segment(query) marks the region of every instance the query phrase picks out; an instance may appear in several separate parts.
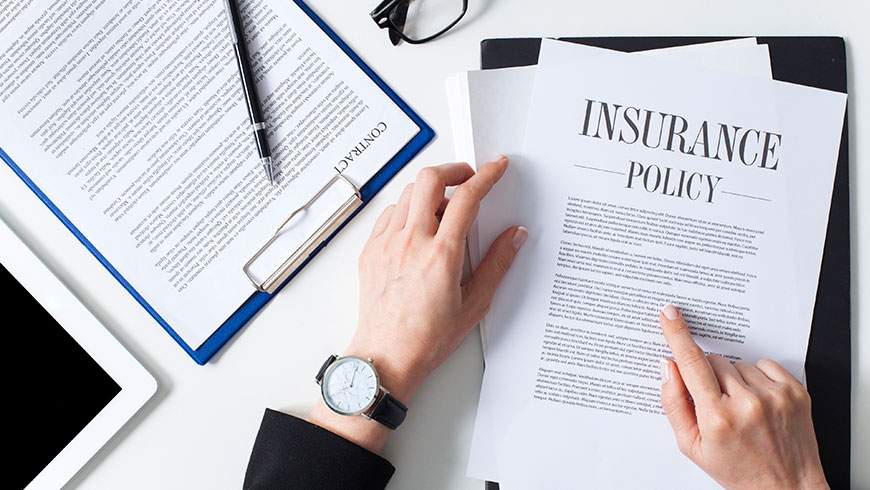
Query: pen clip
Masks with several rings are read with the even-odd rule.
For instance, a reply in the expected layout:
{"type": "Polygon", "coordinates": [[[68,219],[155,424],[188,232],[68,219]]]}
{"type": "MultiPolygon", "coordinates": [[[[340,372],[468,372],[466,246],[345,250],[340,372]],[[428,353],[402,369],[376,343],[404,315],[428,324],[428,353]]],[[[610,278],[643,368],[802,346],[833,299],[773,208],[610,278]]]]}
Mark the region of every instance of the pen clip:
{"type": "Polygon", "coordinates": [[[258,291],[273,294],[311,254],[321,243],[325,240],[351,215],[363,204],[359,188],[341,173],[336,173],[328,182],[305,203],[290,214],[279,226],[272,236],[246,263],[243,267],[245,275],[258,291]],[[251,270],[252,266],[264,253],[288,228],[293,219],[308,209],[336,183],[345,183],[353,190],[352,195],[338,206],[336,210],[274,271],[264,281],[259,282],[251,270]]]}

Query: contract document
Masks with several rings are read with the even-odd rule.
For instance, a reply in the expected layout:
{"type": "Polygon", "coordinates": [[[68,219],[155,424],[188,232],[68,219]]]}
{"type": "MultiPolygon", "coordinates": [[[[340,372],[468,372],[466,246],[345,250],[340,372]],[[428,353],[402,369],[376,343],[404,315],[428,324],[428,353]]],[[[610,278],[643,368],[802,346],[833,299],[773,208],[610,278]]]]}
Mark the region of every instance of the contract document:
{"type": "Polygon", "coordinates": [[[216,0],[144,0],[107,2],[35,0],[3,3],[0,12],[0,146],[99,251],[189,346],[195,349],[256,291],[241,268],[281,223],[339,171],[360,188],[418,132],[416,125],[294,1],[240,0],[252,66],[269,131],[269,138],[278,175],[276,186],[269,185],[258,162],[222,1],[216,0]]]}
{"type": "Polygon", "coordinates": [[[845,95],[761,78],[684,68],[659,60],[544,40],[534,80],[522,150],[512,157],[511,168],[480,209],[479,238],[483,250],[507,225],[524,224],[531,234],[495,299],[487,319],[486,364],[469,466],[470,476],[501,482],[507,488],[702,488],[716,485],[679,453],[660,405],[659,361],[670,354],[658,327],[658,309],[670,302],[680,307],[702,348],[734,360],[775,359],[801,378],[845,105],[845,95]],[[792,244],[802,241],[811,244],[797,250],[792,244]]]}

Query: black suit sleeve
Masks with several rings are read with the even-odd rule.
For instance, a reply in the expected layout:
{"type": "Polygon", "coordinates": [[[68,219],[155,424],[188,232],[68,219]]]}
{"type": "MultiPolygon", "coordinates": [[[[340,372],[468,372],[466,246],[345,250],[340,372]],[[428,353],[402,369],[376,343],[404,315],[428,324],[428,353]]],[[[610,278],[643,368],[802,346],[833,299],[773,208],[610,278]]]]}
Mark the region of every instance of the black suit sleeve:
{"type": "Polygon", "coordinates": [[[387,460],[323,428],[287,414],[267,409],[263,417],[246,472],[244,483],[244,489],[332,489],[353,490],[383,489],[396,470],[387,460]]]}

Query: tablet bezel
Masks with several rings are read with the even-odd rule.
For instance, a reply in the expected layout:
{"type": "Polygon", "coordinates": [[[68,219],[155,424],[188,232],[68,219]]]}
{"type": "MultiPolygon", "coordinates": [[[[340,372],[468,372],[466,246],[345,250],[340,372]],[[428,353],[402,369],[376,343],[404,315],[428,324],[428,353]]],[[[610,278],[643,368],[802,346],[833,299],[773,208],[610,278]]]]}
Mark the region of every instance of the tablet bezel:
{"type": "Polygon", "coordinates": [[[0,262],[121,388],[120,392],[81,430],[28,485],[26,489],[58,488],[66,484],[127,421],[156,393],[157,383],[153,377],[117,340],[35,255],[4,222],[0,219],[0,262]]]}

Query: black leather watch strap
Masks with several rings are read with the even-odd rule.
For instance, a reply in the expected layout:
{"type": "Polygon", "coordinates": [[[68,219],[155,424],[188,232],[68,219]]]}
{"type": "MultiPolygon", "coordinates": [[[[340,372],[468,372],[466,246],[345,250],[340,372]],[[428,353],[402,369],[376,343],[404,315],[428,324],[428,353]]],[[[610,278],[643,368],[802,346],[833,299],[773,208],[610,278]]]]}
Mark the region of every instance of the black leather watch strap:
{"type": "Polygon", "coordinates": [[[316,379],[317,383],[321,383],[324,375],[329,366],[337,360],[338,356],[334,355],[330,355],[323,364],[317,374],[316,379]]]}
{"type": "Polygon", "coordinates": [[[407,413],[407,407],[399,401],[394,398],[388,393],[384,393],[376,403],[371,412],[370,418],[382,424],[390,429],[394,430],[401,425],[405,418],[407,413]]]}

